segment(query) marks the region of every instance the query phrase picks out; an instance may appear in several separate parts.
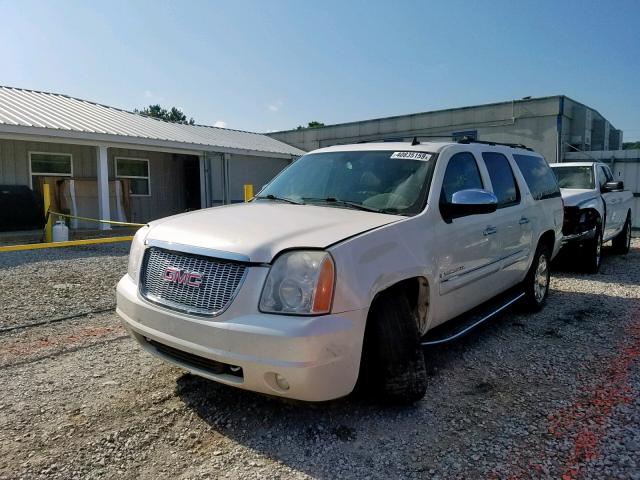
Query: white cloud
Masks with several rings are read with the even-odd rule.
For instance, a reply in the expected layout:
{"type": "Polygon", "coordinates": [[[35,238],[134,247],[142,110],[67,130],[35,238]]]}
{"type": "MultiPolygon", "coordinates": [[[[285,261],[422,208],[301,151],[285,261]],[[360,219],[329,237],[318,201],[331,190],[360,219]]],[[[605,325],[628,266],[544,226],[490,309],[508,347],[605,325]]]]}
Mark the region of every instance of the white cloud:
{"type": "Polygon", "coordinates": [[[282,108],[283,104],[284,103],[280,100],[278,100],[276,101],[271,103],[267,105],[268,110],[272,112],[276,112],[280,110],[282,108]]]}
{"type": "Polygon", "coordinates": [[[144,93],[144,97],[147,98],[151,98],[153,97],[153,93],[149,90],[145,90],[144,93]]]}
{"type": "Polygon", "coordinates": [[[214,127],[222,128],[226,128],[227,124],[227,122],[221,120],[217,120],[214,124],[214,127]]]}

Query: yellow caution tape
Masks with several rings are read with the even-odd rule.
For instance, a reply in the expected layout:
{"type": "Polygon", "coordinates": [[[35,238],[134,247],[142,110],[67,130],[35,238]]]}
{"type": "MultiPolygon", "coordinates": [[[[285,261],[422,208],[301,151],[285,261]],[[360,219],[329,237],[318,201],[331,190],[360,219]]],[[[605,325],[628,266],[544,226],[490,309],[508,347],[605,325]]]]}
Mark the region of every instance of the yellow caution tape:
{"type": "Polygon", "coordinates": [[[128,222],[124,222],[105,220],[95,219],[86,217],[76,216],[56,212],[49,210],[48,213],[50,215],[54,215],[62,217],[71,218],[87,221],[89,221],[106,224],[137,227],[142,227],[147,224],[132,223],[128,222]]]}
{"type": "Polygon", "coordinates": [[[63,247],[83,245],[101,244],[131,241],[134,236],[120,236],[118,237],[110,237],[90,239],[74,240],[70,241],[29,244],[16,245],[0,246],[0,252],[5,252],[30,250],[59,247],[63,247]]]}

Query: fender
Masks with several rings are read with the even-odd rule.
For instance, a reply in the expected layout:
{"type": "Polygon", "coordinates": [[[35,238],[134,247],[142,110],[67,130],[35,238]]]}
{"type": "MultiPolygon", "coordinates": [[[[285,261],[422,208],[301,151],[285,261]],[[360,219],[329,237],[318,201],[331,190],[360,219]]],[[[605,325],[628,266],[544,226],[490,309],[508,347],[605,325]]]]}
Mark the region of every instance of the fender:
{"type": "Polygon", "coordinates": [[[364,236],[346,240],[328,249],[336,262],[337,288],[334,299],[334,311],[338,312],[368,308],[377,294],[395,284],[407,279],[423,277],[430,286],[435,284],[435,261],[429,254],[428,241],[425,237],[425,248],[418,251],[412,251],[405,242],[405,238],[424,236],[424,217],[416,216],[402,221],[390,224],[369,232],[364,236]]]}

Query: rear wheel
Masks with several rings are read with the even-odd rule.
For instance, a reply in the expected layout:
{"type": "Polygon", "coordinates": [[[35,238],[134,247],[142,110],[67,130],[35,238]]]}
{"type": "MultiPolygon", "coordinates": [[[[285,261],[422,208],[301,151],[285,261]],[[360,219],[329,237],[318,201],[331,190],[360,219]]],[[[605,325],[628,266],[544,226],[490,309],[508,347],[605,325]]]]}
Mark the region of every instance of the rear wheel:
{"type": "Polygon", "coordinates": [[[549,247],[541,243],[537,249],[530,269],[523,283],[524,291],[525,295],[523,303],[526,309],[532,311],[539,311],[543,307],[548,295],[550,280],[550,268],[551,256],[549,247]]]}
{"type": "Polygon", "coordinates": [[[630,214],[628,214],[623,228],[621,232],[612,240],[612,245],[614,253],[622,254],[626,254],[630,251],[631,235],[631,221],[630,214]]]}
{"type": "Polygon", "coordinates": [[[583,248],[581,261],[584,271],[588,273],[598,273],[601,263],[602,250],[603,236],[601,228],[599,224],[596,228],[596,232],[594,238],[584,243],[583,248]]]}
{"type": "Polygon", "coordinates": [[[426,367],[418,330],[413,313],[406,296],[401,293],[389,292],[376,299],[371,307],[366,327],[359,381],[360,387],[373,393],[384,401],[391,403],[412,403],[421,399],[425,395],[427,382],[426,367]]]}

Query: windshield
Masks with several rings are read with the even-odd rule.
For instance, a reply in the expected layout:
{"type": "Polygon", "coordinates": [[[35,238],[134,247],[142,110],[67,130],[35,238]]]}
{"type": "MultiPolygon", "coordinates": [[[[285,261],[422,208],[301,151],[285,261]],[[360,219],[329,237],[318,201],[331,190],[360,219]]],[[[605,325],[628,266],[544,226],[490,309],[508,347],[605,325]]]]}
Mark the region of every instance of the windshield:
{"type": "Polygon", "coordinates": [[[591,189],[595,188],[594,181],[594,174],[592,166],[567,166],[565,167],[553,167],[552,169],[556,176],[560,188],[573,189],[591,189]]]}
{"type": "Polygon", "coordinates": [[[423,209],[427,193],[427,175],[433,163],[433,155],[424,152],[360,151],[349,151],[345,152],[330,152],[304,155],[279,175],[260,192],[257,198],[277,199],[310,204],[320,204],[343,208],[352,208],[404,215],[417,214],[423,209]],[[407,155],[422,159],[406,159],[407,155]]]}

